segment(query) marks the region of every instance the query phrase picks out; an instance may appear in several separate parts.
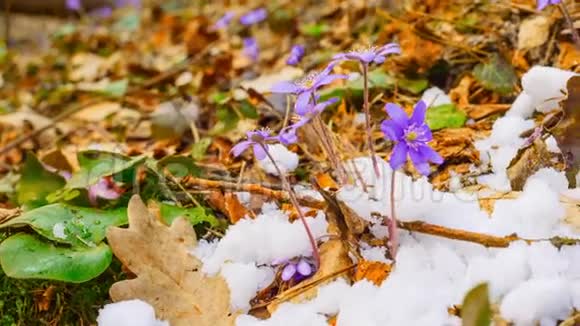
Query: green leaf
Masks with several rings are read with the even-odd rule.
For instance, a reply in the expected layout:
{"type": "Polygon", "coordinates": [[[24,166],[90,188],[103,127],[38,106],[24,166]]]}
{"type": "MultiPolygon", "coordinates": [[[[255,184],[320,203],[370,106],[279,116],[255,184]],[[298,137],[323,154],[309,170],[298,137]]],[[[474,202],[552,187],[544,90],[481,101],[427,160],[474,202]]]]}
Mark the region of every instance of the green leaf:
{"type": "Polygon", "coordinates": [[[252,119],[258,119],[259,115],[255,107],[247,101],[242,101],[239,108],[240,112],[247,118],[252,119]]]}
{"type": "Polygon", "coordinates": [[[135,12],[132,12],[125,15],[118,21],[116,23],[114,26],[115,29],[123,31],[134,31],[138,29],[140,24],[140,18],[139,14],[135,12]]]}
{"type": "Polygon", "coordinates": [[[29,207],[36,207],[44,205],[48,203],[46,197],[51,193],[64,187],[66,183],[65,179],[56,173],[46,170],[42,164],[35,155],[29,152],[27,155],[26,160],[23,166],[20,180],[17,187],[18,193],[17,199],[20,204],[29,207]]]}
{"type": "Polygon", "coordinates": [[[491,324],[491,320],[492,314],[489,297],[488,283],[483,283],[478,285],[469,291],[464,298],[461,310],[462,326],[487,326],[491,324]]]}
{"type": "Polygon", "coordinates": [[[112,260],[112,253],[109,247],[104,243],[94,247],[78,248],[58,247],[35,236],[23,233],[19,233],[7,239],[0,244],[0,264],[8,277],[27,279],[31,278],[40,279],[45,279],[77,283],[85,282],[96,277],[106,270],[112,260]]]}
{"type": "Polygon", "coordinates": [[[103,241],[105,237],[106,229],[110,226],[119,226],[127,224],[127,212],[126,208],[122,208],[110,210],[102,210],[94,208],[68,206],[64,204],[52,204],[37,208],[27,212],[0,225],[0,228],[10,227],[29,226],[41,235],[46,238],[57,242],[69,244],[75,246],[93,246],[103,241]]]}
{"type": "Polygon", "coordinates": [[[172,205],[164,203],[160,203],[159,206],[161,215],[163,219],[166,224],[171,225],[174,220],[179,217],[183,217],[189,221],[192,225],[196,225],[205,222],[209,223],[212,226],[216,227],[219,223],[215,216],[206,213],[206,209],[200,206],[192,208],[185,208],[172,205]]]}
{"type": "Polygon", "coordinates": [[[158,161],[157,165],[157,169],[161,171],[166,168],[171,174],[173,176],[177,178],[181,178],[189,175],[200,176],[201,170],[195,163],[192,157],[179,155],[171,155],[173,156],[168,156],[158,161]]]}
{"type": "Polygon", "coordinates": [[[312,23],[310,24],[306,24],[301,26],[300,29],[301,33],[305,35],[317,38],[320,38],[322,35],[330,30],[330,27],[326,24],[322,23],[318,24],[316,23],[312,23]]]}
{"type": "Polygon", "coordinates": [[[481,63],[476,66],[473,71],[474,77],[481,83],[484,88],[498,93],[504,95],[513,92],[514,87],[518,80],[513,67],[510,65],[497,54],[493,54],[490,61],[487,63],[481,63]]]}
{"type": "Polygon", "coordinates": [[[106,95],[108,96],[115,97],[120,97],[124,96],[127,90],[128,86],[128,80],[126,79],[116,81],[112,82],[105,86],[105,87],[102,92],[106,95]]]}
{"type": "Polygon", "coordinates": [[[234,129],[237,125],[240,119],[233,109],[223,106],[222,106],[217,109],[216,114],[218,121],[209,132],[210,135],[215,135],[227,132],[234,129]]]}
{"type": "Polygon", "coordinates": [[[457,109],[454,104],[444,104],[439,106],[428,108],[426,115],[426,122],[431,130],[437,130],[445,128],[459,128],[465,125],[467,118],[465,113],[457,109]]]}
{"type": "Polygon", "coordinates": [[[403,79],[398,81],[398,83],[399,87],[413,94],[419,94],[421,93],[428,87],[429,83],[427,79],[421,79],[413,80],[407,79],[403,79]]]}
{"type": "Polygon", "coordinates": [[[211,144],[212,143],[212,139],[206,137],[201,139],[197,142],[193,144],[191,152],[191,156],[192,156],[194,160],[202,160],[205,156],[207,150],[211,144]]]}
{"type": "Polygon", "coordinates": [[[68,179],[67,188],[85,188],[98,182],[103,177],[112,175],[134,167],[144,161],[146,157],[144,156],[139,156],[132,158],[130,158],[120,154],[95,150],[80,151],[77,155],[80,167],[79,171],[73,174],[69,181],[68,179]]]}
{"type": "Polygon", "coordinates": [[[76,28],[74,24],[70,23],[63,25],[52,35],[56,38],[59,38],[73,34],[76,30],[76,28]]]}

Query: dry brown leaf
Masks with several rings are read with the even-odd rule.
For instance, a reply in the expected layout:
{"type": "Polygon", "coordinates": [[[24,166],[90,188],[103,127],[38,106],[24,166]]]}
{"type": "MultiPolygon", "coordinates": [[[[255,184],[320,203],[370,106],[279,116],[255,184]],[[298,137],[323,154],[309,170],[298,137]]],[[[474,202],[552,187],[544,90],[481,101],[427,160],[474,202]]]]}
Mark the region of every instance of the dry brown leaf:
{"type": "Polygon", "coordinates": [[[580,66],[580,50],[573,43],[565,42],[559,43],[560,53],[557,60],[559,68],[567,70],[571,70],[575,67],[580,66]]]}
{"type": "Polygon", "coordinates": [[[210,193],[208,199],[210,204],[215,208],[227,216],[231,223],[234,224],[241,219],[248,215],[253,217],[253,214],[244,207],[240,202],[235,193],[226,193],[224,194],[219,191],[214,191],[210,193]]]}
{"type": "Polygon", "coordinates": [[[137,278],[114,283],[110,290],[111,298],[115,301],[138,299],[148,302],[154,307],[158,318],[167,320],[174,326],[219,326],[234,325],[236,315],[229,312],[230,297],[227,283],[220,277],[206,277],[200,271],[202,263],[188,252],[196,245],[196,236],[190,223],[182,218],[177,218],[169,228],[153,218],[139,196],[135,195],[130,200],[128,210],[129,228],[125,229],[116,227],[108,228],[107,239],[115,255],[132,272],[136,274],[137,278]]]}
{"type": "Polygon", "coordinates": [[[514,191],[519,191],[523,189],[524,185],[528,178],[540,169],[551,165],[550,160],[551,155],[542,139],[536,139],[530,146],[520,149],[517,155],[512,160],[507,169],[507,175],[510,181],[511,187],[514,191]]]}
{"type": "Polygon", "coordinates": [[[108,101],[103,102],[88,106],[82,109],[73,115],[72,118],[82,121],[97,123],[102,121],[109,116],[114,113],[121,109],[121,104],[116,102],[108,101]]]}
{"type": "Polygon", "coordinates": [[[557,141],[567,162],[567,166],[566,171],[569,182],[572,187],[576,187],[576,176],[580,168],[580,110],[577,109],[580,107],[580,76],[574,76],[568,80],[567,87],[567,96],[566,100],[562,102],[562,107],[564,116],[557,126],[553,130],[553,134],[557,141]]]}
{"type": "Polygon", "coordinates": [[[388,277],[391,271],[392,267],[391,265],[382,262],[374,261],[369,261],[363,260],[358,263],[357,269],[354,276],[354,282],[356,282],[365,279],[370,281],[376,285],[380,286],[384,280],[388,277]]]}
{"type": "Polygon", "coordinates": [[[525,20],[520,24],[519,28],[517,48],[518,50],[522,50],[531,49],[542,45],[548,40],[550,32],[550,28],[553,22],[546,16],[542,15],[536,15],[538,16],[533,16],[525,20]]]}

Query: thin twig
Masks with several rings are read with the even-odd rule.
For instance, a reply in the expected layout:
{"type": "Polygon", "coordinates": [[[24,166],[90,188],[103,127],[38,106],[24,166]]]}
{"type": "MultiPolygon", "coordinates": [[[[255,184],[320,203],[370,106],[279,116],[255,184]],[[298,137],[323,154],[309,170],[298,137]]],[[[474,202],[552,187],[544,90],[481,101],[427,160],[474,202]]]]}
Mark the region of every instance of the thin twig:
{"type": "MultiPolygon", "coordinates": [[[[239,184],[232,182],[205,179],[194,177],[188,177],[185,181],[186,186],[207,189],[214,189],[227,190],[241,192],[246,192],[263,195],[278,200],[288,200],[290,199],[286,191],[270,189],[258,184],[239,184]]],[[[326,206],[325,202],[303,197],[302,198],[298,197],[297,199],[300,205],[320,209],[324,208],[326,206]]]]}

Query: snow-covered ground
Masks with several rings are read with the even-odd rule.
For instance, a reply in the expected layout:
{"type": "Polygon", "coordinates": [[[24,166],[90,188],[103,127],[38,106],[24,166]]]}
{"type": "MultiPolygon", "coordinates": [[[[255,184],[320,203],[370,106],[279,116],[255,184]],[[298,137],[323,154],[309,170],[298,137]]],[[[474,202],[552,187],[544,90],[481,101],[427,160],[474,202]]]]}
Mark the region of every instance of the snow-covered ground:
{"type": "MultiPolygon", "coordinates": [[[[402,231],[395,269],[379,287],[365,280],[350,284],[342,278],[320,287],[316,299],[301,303],[283,303],[266,321],[244,314],[237,318],[237,326],[327,326],[327,316],[337,315],[337,326],[428,325],[461,325],[461,319],[449,315],[448,308],[461,303],[467,291],[481,282],[488,282],[492,301],[499,306],[501,316],[517,325],[555,325],[557,320],[566,319],[575,308],[580,310],[580,246],[565,246],[559,250],[546,240],[529,244],[519,241],[506,248],[489,249],[477,244],[402,231]]],[[[491,215],[481,208],[476,194],[462,191],[456,178],[453,192],[442,192],[433,189],[426,178],[414,180],[400,172],[396,172],[395,183],[396,212],[399,219],[406,221],[422,221],[458,229],[502,236],[514,233],[525,239],[543,239],[558,236],[580,238],[580,234],[564,223],[565,209],[560,200],[561,193],[567,191],[568,183],[563,173],[550,169],[542,169],[528,179],[518,198],[497,200],[491,215]]],[[[286,215],[273,204],[267,204],[255,220],[242,220],[231,226],[221,241],[209,242],[201,241],[192,253],[203,261],[206,274],[222,274],[231,288],[231,309],[246,312],[250,307],[249,302],[259,290],[269,284],[274,276],[273,262],[309,254],[310,247],[300,221],[290,223],[286,215]]],[[[491,136],[476,143],[484,164],[491,164],[492,173],[478,178],[479,183],[500,191],[510,191],[506,168],[525,140],[518,136],[535,125],[530,118],[535,109],[545,112],[555,108],[567,81],[574,74],[553,68],[535,67],[522,78],[523,91],[507,114],[495,122],[491,136]]],[[[381,160],[381,178],[375,178],[370,158],[364,157],[353,160],[365,183],[370,186],[372,194],[365,193],[359,184],[340,189],[337,197],[372,224],[371,230],[376,237],[384,237],[387,230],[371,217],[372,211],[388,215],[391,170],[388,164],[381,160]]],[[[316,238],[326,234],[326,219],[320,211],[317,217],[308,219],[316,238]]],[[[384,248],[362,244],[364,258],[371,260],[384,260],[384,248]]],[[[101,326],[120,325],[105,323],[104,310],[98,320],[101,326]]],[[[553,142],[549,148],[558,151],[553,142]]]]}

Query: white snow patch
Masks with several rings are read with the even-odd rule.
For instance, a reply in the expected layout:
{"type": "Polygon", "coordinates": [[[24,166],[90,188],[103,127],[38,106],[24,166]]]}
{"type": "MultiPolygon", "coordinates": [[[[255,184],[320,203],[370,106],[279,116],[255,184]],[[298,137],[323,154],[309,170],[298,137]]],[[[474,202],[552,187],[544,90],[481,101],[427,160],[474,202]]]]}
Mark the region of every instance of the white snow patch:
{"type": "Polygon", "coordinates": [[[450,98],[444,91],[437,87],[432,87],[424,91],[421,100],[431,107],[435,107],[441,105],[447,104],[451,104],[452,102],[450,98]]]}
{"type": "MultiPolygon", "coordinates": [[[[277,165],[284,174],[294,171],[297,167],[299,162],[299,158],[297,154],[287,149],[284,145],[280,144],[269,145],[269,153],[273,158],[277,165]]],[[[266,158],[266,159],[258,161],[259,166],[265,171],[270,174],[278,176],[278,173],[274,165],[270,159],[266,158]]]]}
{"type": "Polygon", "coordinates": [[[560,149],[558,144],[554,136],[550,136],[546,139],[545,143],[549,152],[556,153],[561,153],[561,149],[560,149]]]}
{"type": "MultiPolygon", "coordinates": [[[[265,205],[262,213],[254,219],[243,219],[229,227],[225,235],[219,242],[213,254],[208,257],[198,257],[204,262],[203,271],[209,274],[216,274],[225,262],[269,264],[276,260],[290,259],[299,256],[308,256],[312,254],[309,240],[302,224],[299,220],[292,223],[288,221],[288,217],[284,212],[265,205]]],[[[306,218],[315,239],[326,234],[327,222],[323,213],[319,212],[315,218],[306,218]]]]}
{"type": "Polygon", "coordinates": [[[274,280],[274,270],[270,267],[258,267],[253,263],[225,263],[221,269],[221,275],[226,281],[230,289],[230,298],[232,311],[240,311],[247,312],[250,308],[250,300],[256,295],[258,291],[269,285],[274,280]]]}
{"type": "Polygon", "coordinates": [[[531,104],[537,111],[546,112],[559,108],[558,103],[565,98],[563,91],[565,91],[568,80],[577,74],[571,71],[562,70],[554,67],[535,66],[522,76],[522,81],[523,91],[531,97],[531,104]]]}
{"type": "Polygon", "coordinates": [[[502,316],[520,326],[530,326],[537,325],[538,321],[542,325],[556,325],[558,320],[562,320],[569,316],[572,310],[572,295],[569,283],[562,279],[557,278],[555,279],[536,279],[530,280],[521,284],[514,290],[507,295],[502,302],[500,310],[502,316]]]}
{"type": "Polygon", "coordinates": [[[564,171],[558,171],[552,168],[542,168],[532,175],[528,180],[535,179],[541,180],[545,182],[554,192],[561,193],[567,191],[569,184],[564,171]]]}
{"type": "Polygon", "coordinates": [[[511,188],[507,175],[506,170],[512,160],[525,141],[519,134],[534,127],[534,120],[525,120],[519,116],[512,115],[503,117],[497,120],[494,124],[490,137],[473,143],[480,152],[480,156],[482,163],[490,163],[493,172],[492,174],[480,176],[478,180],[480,184],[485,184],[498,191],[509,191],[511,188]]]}
{"type": "Polygon", "coordinates": [[[97,319],[98,326],[170,326],[169,322],[157,320],[155,314],[154,308],[146,302],[137,299],[133,300],[122,301],[105,305],[99,312],[97,319]]]}

